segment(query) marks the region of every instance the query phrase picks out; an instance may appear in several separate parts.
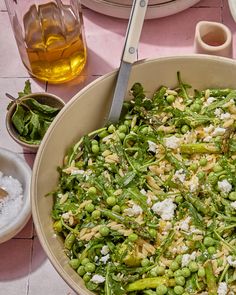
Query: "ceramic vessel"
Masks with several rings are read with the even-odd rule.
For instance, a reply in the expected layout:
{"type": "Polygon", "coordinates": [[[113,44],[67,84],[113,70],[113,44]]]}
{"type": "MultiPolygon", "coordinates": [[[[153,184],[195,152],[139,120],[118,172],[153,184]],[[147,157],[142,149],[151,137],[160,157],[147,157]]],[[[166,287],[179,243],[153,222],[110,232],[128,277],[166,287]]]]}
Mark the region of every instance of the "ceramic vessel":
{"type": "Polygon", "coordinates": [[[197,53],[215,55],[232,58],[232,34],[228,27],[223,24],[217,22],[203,21],[199,21],[196,26],[194,44],[196,54],[197,53]]]}
{"type": "MultiPolygon", "coordinates": [[[[86,289],[82,280],[79,276],[68,264],[68,259],[63,250],[63,241],[54,233],[51,215],[53,200],[51,197],[44,197],[47,193],[52,191],[56,187],[58,179],[57,167],[62,165],[64,156],[68,149],[78,141],[81,136],[102,126],[113,91],[117,74],[117,70],[96,80],[74,96],[66,105],[55,120],[50,127],[39,148],[34,165],[31,185],[32,209],[34,222],[39,239],[48,257],[58,272],[67,283],[74,289],[77,294],[88,295],[93,293],[86,289]]],[[[133,65],[129,82],[126,98],[129,99],[128,91],[135,81],[141,82],[150,95],[161,85],[166,85],[174,88],[177,84],[177,71],[181,72],[182,80],[193,86],[193,89],[203,89],[207,87],[231,87],[236,88],[236,62],[230,59],[220,57],[204,55],[195,55],[193,56],[183,56],[162,58],[151,60],[144,60],[133,65]]]]}

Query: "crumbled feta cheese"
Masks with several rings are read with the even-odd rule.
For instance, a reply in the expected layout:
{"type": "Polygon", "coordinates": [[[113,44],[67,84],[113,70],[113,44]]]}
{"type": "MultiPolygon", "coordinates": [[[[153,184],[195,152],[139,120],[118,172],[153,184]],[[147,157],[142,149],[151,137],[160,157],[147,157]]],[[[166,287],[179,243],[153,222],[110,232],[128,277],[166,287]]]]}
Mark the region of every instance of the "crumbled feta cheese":
{"type": "Polygon", "coordinates": [[[188,265],[190,261],[194,261],[195,260],[197,255],[195,254],[197,254],[195,250],[194,252],[193,252],[190,254],[184,254],[182,257],[182,263],[181,261],[182,267],[184,267],[188,265]]]}
{"type": "Polygon", "coordinates": [[[214,112],[214,113],[216,117],[220,118],[221,115],[223,111],[221,110],[223,109],[217,108],[216,108],[214,112]]]}
{"type": "Polygon", "coordinates": [[[229,181],[225,179],[221,181],[218,181],[218,187],[222,193],[226,194],[230,192],[232,189],[232,185],[228,182],[229,181]]]}
{"type": "Polygon", "coordinates": [[[174,175],[174,179],[178,179],[179,181],[183,183],[185,180],[186,175],[183,169],[179,169],[181,170],[177,170],[174,175]]]}
{"type": "Polygon", "coordinates": [[[141,189],[140,192],[141,194],[146,195],[147,193],[145,189],[141,189]]]}
{"type": "Polygon", "coordinates": [[[228,291],[228,288],[226,283],[224,282],[220,282],[218,287],[217,294],[220,295],[226,295],[228,291]]]}
{"type": "Polygon", "coordinates": [[[207,99],[205,104],[208,106],[213,103],[216,99],[215,97],[210,97],[212,96],[208,97],[208,99],[207,99]]]}
{"type": "Polygon", "coordinates": [[[211,142],[212,138],[213,137],[209,135],[207,136],[203,139],[203,142],[211,142]]]}
{"type": "Polygon", "coordinates": [[[126,215],[131,216],[136,216],[142,214],[143,212],[142,208],[138,205],[136,204],[132,204],[134,205],[130,208],[125,209],[124,212],[126,215]]]}
{"type": "Polygon", "coordinates": [[[108,254],[110,250],[108,246],[106,245],[104,245],[101,250],[101,254],[103,255],[107,255],[108,254]]]}
{"type": "Polygon", "coordinates": [[[231,201],[231,205],[236,211],[236,201],[232,202],[231,201]]]}
{"type": "Polygon", "coordinates": [[[177,138],[176,136],[173,136],[165,138],[165,146],[168,148],[173,149],[177,149],[179,146],[180,142],[180,138],[177,138]]]}
{"type": "Polygon", "coordinates": [[[101,257],[100,261],[104,263],[105,264],[106,264],[110,257],[110,254],[108,254],[106,255],[102,257],[101,257]]]}
{"type": "Polygon", "coordinates": [[[148,141],[148,145],[149,145],[148,151],[155,153],[156,153],[157,149],[157,147],[156,143],[155,143],[152,141],[148,141]]]}
{"type": "Polygon", "coordinates": [[[69,212],[66,212],[62,214],[62,218],[65,220],[67,220],[71,217],[70,216],[69,212]]]}
{"type": "Polygon", "coordinates": [[[72,169],[71,174],[72,175],[83,175],[85,171],[84,170],[80,170],[75,168],[76,169],[72,169]]]}
{"type": "Polygon", "coordinates": [[[231,114],[227,112],[222,114],[221,113],[220,118],[222,120],[226,120],[231,118],[231,114]]]}
{"type": "Polygon", "coordinates": [[[191,226],[189,232],[194,234],[198,234],[196,235],[201,234],[202,234],[202,231],[198,229],[193,226],[191,226]]]}
{"type": "Polygon", "coordinates": [[[197,191],[197,190],[199,186],[199,179],[195,174],[191,179],[189,183],[189,186],[190,192],[194,192],[197,191]]]}
{"type": "Polygon", "coordinates": [[[213,131],[214,130],[214,126],[212,124],[208,126],[203,128],[204,132],[209,133],[213,131]]]}
{"type": "Polygon", "coordinates": [[[94,275],[93,276],[90,281],[91,281],[96,284],[102,283],[105,282],[105,277],[104,277],[101,275],[96,274],[94,275]]]}
{"type": "Polygon", "coordinates": [[[184,220],[180,222],[179,226],[179,230],[180,229],[184,231],[188,231],[189,229],[189,224],[191,220],[191,218],[189,215],[188,217],[184,219],[184,220]]]}
{"type": "Polygon", "coordinates": [[[234,258],[234,257],[230,255],[231,256],[227,256],[227,258],[226,258],[229,265],[236,268],[236,258],[234,258]]]}
{"type": "Polygon", "coordinates": [[[152,210],[157,214],[161,216],[161,219],[166,220],[172,220],[174,215],[174,211],[176,208],[176,204],[174,204],[172,199],[168,198],[163,201],[155,203],[152,207],[152,210]]]}
{"type": "Polygon", "coordinates": [[[216,127],[214,131],[212,133],[213,138],[214,137],[223,135],[225,133],[226,129],[221,127],[216,127]]]}

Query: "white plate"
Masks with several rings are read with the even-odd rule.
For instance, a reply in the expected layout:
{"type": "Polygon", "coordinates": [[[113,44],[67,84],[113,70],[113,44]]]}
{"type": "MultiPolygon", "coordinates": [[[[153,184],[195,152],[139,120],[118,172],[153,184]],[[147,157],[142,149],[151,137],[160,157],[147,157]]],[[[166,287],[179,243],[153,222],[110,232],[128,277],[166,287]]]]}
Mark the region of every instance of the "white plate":
{"type": "MultiPolygon", "coordinates": [[[[201,0],[174,0],[170,1],[160,0],[152,0],[148,6],[146,15],[146,19],[160,18],[163,17],[175,14],[188,8],[199,2],[201,0]],[[155,2],[157,4],[151,4],[155,2]]],[[[130,14],[131,7],[128,3],[131,1],[127,0],[121,0],[123,1],[115,0],[82,0],[82,4],[87,7],[97,12],[110,16],[119,18],[128,19],[130,14]],[[126,2],[127,4],[121,4],[126,2]]]]}
{"type": "Polygon", "coordinates": [[[236,1],[234,0],[228,0],[229,6],[231,13],[232,16],[235,22],[236,22],[236,1]]]}

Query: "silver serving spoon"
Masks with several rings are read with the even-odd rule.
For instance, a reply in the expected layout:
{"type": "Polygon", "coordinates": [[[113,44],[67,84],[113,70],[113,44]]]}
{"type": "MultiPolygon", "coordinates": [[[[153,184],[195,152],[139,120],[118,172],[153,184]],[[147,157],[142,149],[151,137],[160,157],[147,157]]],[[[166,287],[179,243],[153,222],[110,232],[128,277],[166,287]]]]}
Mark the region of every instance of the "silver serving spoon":
{"type": "Polygon", "coordinates": [[[119,120],[122,108],[123,102],[127,89],[128,82],[132,65],[136,59],[137,53],[137,49],[145,16],[148,4],[148,0],[134,0],[133,3],[130,15],[127,29],[126,34],[125,43],[122,56],[120,65],[116,84],[112,101],[109,113],[107,119],[107,123],[115,123],[119,120]]]}

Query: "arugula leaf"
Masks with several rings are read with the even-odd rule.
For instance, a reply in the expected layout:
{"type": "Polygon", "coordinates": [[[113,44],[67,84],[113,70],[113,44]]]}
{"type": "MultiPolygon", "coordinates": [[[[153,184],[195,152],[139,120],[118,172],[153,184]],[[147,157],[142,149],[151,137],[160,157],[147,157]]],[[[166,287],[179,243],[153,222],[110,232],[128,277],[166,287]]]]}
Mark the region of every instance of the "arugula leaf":
{"type": "Polygon", "coordinates": [[[26,79],[24,88],[22,92],[18,92],[18,98],[20,98],[24,96],[32,93],[31,90],[31,84],[29,80],[27,80],[26,79]]]}

